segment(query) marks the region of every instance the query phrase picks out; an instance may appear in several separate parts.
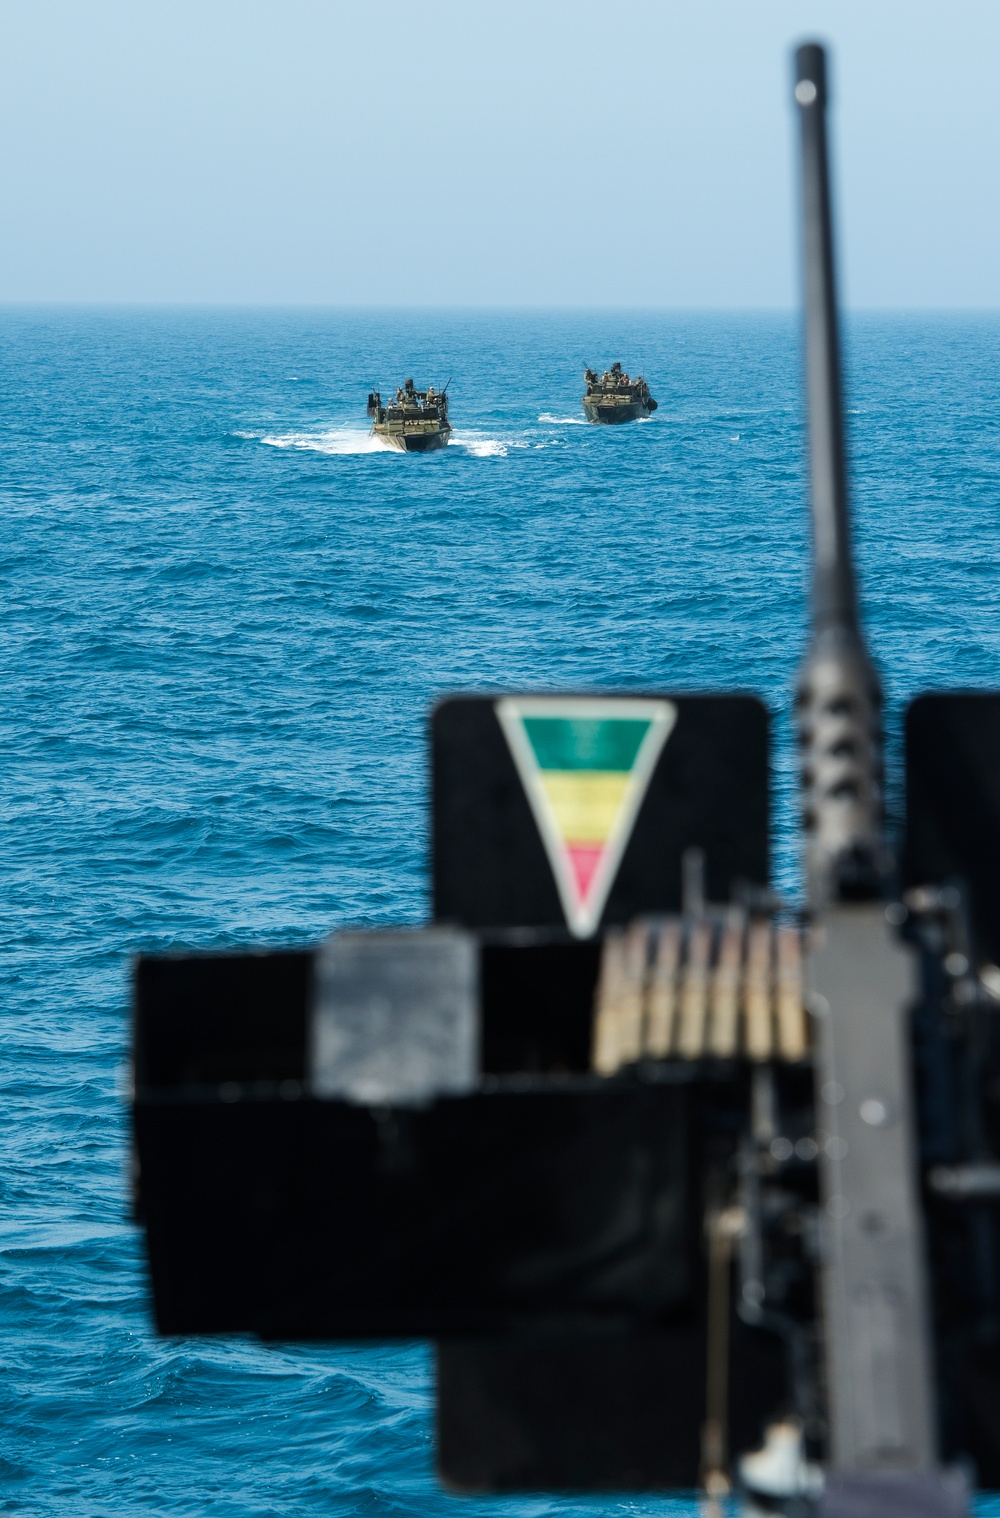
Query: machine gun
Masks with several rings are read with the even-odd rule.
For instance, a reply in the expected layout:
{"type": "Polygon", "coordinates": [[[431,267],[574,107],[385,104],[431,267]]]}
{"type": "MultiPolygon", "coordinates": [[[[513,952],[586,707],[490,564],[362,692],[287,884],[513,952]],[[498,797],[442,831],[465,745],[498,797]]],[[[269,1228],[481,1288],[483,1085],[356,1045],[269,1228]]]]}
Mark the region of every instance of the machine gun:
{"type": "Polygon", "coordinates": [[[891,840],[884,819],[880,687],[861,635],[850,550],[826,140],[825,55],[812,44],[798,50],[794,94],[800,122],[813,554],[813,632],[798,691],[809,912],[796,916],[777,905],[768,883],[768,720],[750,696],[564,694],[450,698],[431,717],[434,923],[422,930],[336,934],[313,950],[140,958],[136,966],[133,1121],[137,1209],[146,1229],[157,1328],[164,1333],[256,1332],[267,1339],[430,1337],[438,1342],[438,1460],[442,1477],[456,1490],[743,1489],[752,1508],[844,1518],[957,1515],[967,1509],[967,1477],[1000,1484],[1000,695],[920,696],[905,717],[905,830],[891,840]]]}

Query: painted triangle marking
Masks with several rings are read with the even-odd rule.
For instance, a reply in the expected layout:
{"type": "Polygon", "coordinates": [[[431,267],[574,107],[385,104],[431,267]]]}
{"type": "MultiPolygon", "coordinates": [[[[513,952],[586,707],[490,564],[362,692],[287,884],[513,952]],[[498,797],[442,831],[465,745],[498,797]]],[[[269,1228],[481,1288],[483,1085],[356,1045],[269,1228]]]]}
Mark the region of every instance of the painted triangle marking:
{"type": "Polygon", "coordinates": [[[677,707],[667,700],[608,697],[523,696],[501,698],[495,708],[552,867],[568,927],[578,937],[589,937],[597,928],[655,766],[677,719],[677,707]]]}

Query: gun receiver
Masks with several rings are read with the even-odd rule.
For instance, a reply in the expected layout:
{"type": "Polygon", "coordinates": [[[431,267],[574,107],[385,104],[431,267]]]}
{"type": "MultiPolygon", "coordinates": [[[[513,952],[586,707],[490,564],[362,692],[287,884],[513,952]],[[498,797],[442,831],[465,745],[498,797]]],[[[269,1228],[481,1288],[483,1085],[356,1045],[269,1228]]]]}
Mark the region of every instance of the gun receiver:
{"type": "Polygon", "coordinates": [[[827,85],[824,49],[808,43],[797,50],[794,96],[800,117],[805,349],[813,546],[812,637],[798,687],[799,734],[802,753],[803,813],[809,898],[815,907],[830,899],[870,899],[878,896],[888,867],[883,832],[881,698],[880,683],[861,634],[851,553],[826,124],[827,85]]]}

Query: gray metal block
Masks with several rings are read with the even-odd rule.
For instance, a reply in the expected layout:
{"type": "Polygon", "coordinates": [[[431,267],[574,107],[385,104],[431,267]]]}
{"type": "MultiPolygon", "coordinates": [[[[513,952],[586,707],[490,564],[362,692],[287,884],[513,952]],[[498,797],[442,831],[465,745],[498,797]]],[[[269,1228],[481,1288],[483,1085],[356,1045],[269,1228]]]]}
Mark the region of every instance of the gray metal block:
{"type": "Polygon", "coordinates": [[[465,1095],[474,1089],[478,1075],[478,953],[474,936],[457,929],[433,928],[424,930],[339,933],[328,939],[318,950],[308,1052],[308,1081],[313,1095],[368,1105],[421,1106],[442,1095],[465,1095]]]}
{"type": "Polygon", "coordinates": [[[936,1443],[923,1229],[918,1200],[907,1020],[916,980],[912,955],[892,936],[882,904],[833,907],[819,920],[811,960],[812,1008],[818,1020],[817,1078],[821,1195],[825,1216],[824,1309],[832,1463],[834,1470],[911,1470],[934,1467],[936,1443]]]}
{"type": "Polygon", "coordinates": [[[965,1518],[970,1510],[970,1496],[965,1476],[961,1472],[936,1470],[904,1472],[844,1472],[831,1475],[818,1507],[818,1518],[965,1518]]]}

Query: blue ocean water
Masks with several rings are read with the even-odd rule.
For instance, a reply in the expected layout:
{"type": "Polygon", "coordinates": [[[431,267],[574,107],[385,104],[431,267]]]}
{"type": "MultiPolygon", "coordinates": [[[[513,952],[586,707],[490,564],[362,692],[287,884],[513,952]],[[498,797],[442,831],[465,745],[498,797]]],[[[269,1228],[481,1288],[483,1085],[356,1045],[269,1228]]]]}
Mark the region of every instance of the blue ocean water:
{"type": "MultiPolygon", "coordinates": [[[[798,891],[788,697],[803,639],[806,548],[797,331],[791,317],[615,315],[0,311],[0,491],[4,614],[0,630],[2,997],[0,1004],[0,1510],[65,1518],[184,1514],[229,1518],[339,1514],[663,1514],[688,1505],[655,1498],[470,1501],[441,1494],[432,1475],[430,1355],[425,1347],[262,1347],[251,1341],[158,1341],[151,1332],[141,1240],[126,1214],[128,967],[136,950],[311,941],[337,924],[418,920],[426,913],[425,712],[443,690],[558,686],[758,690],[775,713],[775,875],[789,895],[798,891]],[[416,459],[372,448],[363,409],[370,382],[393,386],[407,374],[451,387],[455,442],[442,454],[416,459]],[[645,369],[661,407],[651,420],[617,430],[582,425],[581,370],[619,357],[645,369]]],[[[1000,323],[994,318],[863,318],[849,324],[846,348],[857,534],[867,625],[888,684],[893,734],[903,702],[919,688],[1000,684],[1000,323]]]]}

